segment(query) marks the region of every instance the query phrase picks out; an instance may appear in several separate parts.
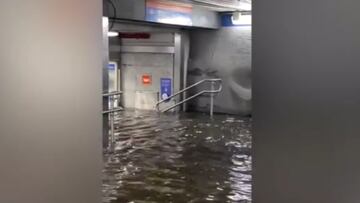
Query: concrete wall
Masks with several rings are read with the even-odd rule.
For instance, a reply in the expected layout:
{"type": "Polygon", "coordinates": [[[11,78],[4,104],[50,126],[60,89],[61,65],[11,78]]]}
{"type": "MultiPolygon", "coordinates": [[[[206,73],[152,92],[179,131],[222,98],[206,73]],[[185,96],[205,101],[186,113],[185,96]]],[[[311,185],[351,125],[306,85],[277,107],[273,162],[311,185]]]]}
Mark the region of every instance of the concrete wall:
{"type": "MultiPolygon", "coordinates": [[[[191,42],[190,55],[189,76],[188,85],[189,85],[206,78],[223,78],[223,90],[215,99],[215,112],[245,115],[251,114],[251,27],[228,27],[217,30],[197,30],[191,31],[191,42]]],[[[209,111],[209,98],[204,95],[190,104],[190,109],[205,111],[209,111]]],[[[205,87],[200,87],[194,91],[199,91],[205,87]]]]}
{"type": "Polygon", "coordinates": [[[58,1],[36,0],[2,0],[0,4],[0,120],[0,203],[101,203],[101,182],[100,175],[102,167],[101,160],[101,110],[102,106],[101,95],[102,77],[101,48],[101,27],[102,3],[98,0],[80,0],[76,1],[68,0],[58,1]]]}
{"type": "Polygon", "coordinates": [[[116,16],[115,16],[114,9],[111,5],[108,0],[103,0],[104,7],[104,15],[109,17],[110,18],[114,18],[114,17],[121,19],[137,20],[144,21],[146,17],[146,12],[145,14],[146,8],[146,0],[112,0],[113,3],[116,9],[116,16]]]}
{"type": "Polygon", "coordinates": [[[254,192],[254,203],[354,203],[359,202],[360,185],[360,127],[359,123],[360,107],[360,63],[359,59],[360,47],[360,32],[359,15],[360,1],[352,0],[337,1],[333,0],[304,1],[292,0],[281,0],[263,1],[254,1],[254,59],[253,73],[254,89],[254,192]]]}
{"type": "Polygon", "coordinates": [[[220,28],[221,24],[220,23],[220,17],[218,13],[214,11],[197,6],[193,6],[192,19],[193,27],[207,28],[216,29],[220,28]]]}

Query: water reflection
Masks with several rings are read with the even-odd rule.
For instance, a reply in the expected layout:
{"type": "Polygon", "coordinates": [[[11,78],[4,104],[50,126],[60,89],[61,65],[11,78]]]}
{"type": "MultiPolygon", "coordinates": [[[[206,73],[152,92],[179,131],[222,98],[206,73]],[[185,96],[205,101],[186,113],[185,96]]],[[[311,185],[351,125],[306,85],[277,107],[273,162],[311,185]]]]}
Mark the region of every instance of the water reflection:
{"type": "Polygon", "coordinates": [[[160,114],[149,112],[131,112],[127,111],[120,114],[117,118],[115,151],[104,155],[105,166],[103,176],[103,203],[132,202],[136,203],[167,202],[236,202],[247,203],[251,201],[251,124],[249,119],[244,119],[222,115],[216,115],[212,120],[207,115],[186,113],[178,115],[168,114],[160,114]]]}

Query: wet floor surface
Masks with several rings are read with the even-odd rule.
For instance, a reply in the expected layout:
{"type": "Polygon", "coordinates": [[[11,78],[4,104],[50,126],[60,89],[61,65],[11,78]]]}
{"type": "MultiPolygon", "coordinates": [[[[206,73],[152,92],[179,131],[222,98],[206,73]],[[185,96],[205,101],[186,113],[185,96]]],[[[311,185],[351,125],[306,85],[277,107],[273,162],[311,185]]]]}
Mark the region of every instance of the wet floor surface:
{"type": "Polygon", "coordinates": [[[105,152],[104,157],[105,167],[103,173],[103,203],[125,203],[129,202],[138,203],[182,203],[191,202],[195,203],[206,202],[234,202],[247,203],[251,202],[251,119],[224,115],[215,115],[211,120],[207,114],[194,113],[176,114],[161,114],[149,112],[141,112],[128,111],[120,113],[117,117],[116,132],[116,141],[113,152],[105,152]]]}

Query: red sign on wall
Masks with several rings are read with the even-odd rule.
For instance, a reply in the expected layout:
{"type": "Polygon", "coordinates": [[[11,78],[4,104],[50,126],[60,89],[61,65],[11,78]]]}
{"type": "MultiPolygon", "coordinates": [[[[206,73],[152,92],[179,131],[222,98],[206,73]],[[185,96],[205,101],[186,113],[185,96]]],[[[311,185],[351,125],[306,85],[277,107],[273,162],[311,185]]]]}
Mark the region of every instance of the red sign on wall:
{"type": "Polygon", "coordinates": [[[152,84],[152,79],[151,75],[142,75],[142,81],[143,85],[148,85],[152,84]]]}

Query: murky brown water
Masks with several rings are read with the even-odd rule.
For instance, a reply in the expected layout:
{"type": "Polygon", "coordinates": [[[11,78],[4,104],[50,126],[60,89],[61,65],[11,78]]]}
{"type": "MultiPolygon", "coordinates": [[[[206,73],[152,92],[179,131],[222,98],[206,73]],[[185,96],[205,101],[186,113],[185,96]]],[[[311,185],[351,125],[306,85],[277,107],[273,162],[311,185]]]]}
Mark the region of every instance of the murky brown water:
{"type": "Polygon", "coordinates": [[[236,202],[247,203],[251,201],[251,119],[222,115],[216,115],[211,120],[208,115],[195,113],[175,114],[160,114],[149,112],[142,112],[126,111],[117,116],[115,152],[104,154],[105,165],[103,176],[103,203],[110,203],[130,202],[139,203],[180,203],[191,202],[195,203],[206,202],[236,202]]]}

